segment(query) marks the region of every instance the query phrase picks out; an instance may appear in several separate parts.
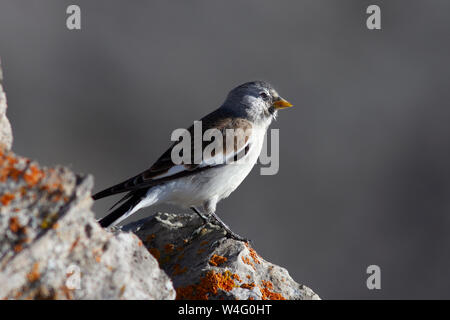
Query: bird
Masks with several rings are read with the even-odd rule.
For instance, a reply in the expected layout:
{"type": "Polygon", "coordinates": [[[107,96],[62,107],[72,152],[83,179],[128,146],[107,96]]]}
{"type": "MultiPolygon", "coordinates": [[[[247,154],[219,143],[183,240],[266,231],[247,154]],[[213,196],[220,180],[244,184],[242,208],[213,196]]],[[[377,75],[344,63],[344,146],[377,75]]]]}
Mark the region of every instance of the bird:
{"type": "MultiPolygon", "coordinates": [[[[193,153],[206,150],[209,141],[202,141],[196,145],[192,139],[187,152],[191,155],[186,155],[183,150],[177,154],[183,156],[183,161],[174,161],[175,148],[179,148],[180,138],[173,143],[157,160],[150,168],[131,178],[97,193],[92,196],[94,200],[121,193],[126,193],[124,197],[114,204],[110,213],[98,221],[102,227],[110,227],[118,224],[142,208],[163,203],[177,206],[186,209],[190,209],[200,216],[204,223],[210,222],[222,228],[227,236],[237,240],[248,241],[247,239],[233,232],[220,218],[216,213],[216,207],[218,202],[226,198],[238,187],[251,171],[257,161],[262,149],[265,134],[273,120],[277,118],[278,110],[294,106],[279,95],[272,85],[265,81],[252,81],[240,85],[231,90],[220,107],[200,119],[202,136],[209,130],[223,135],[213,139],[222,149],[214,150],[209,154],[204,153],[192,164],[193,153]],[[236,135],[231,138],[226,138],[229,131],[236,135]]],[[[195,122],[185,131],[195,136],[195,122]]]]}

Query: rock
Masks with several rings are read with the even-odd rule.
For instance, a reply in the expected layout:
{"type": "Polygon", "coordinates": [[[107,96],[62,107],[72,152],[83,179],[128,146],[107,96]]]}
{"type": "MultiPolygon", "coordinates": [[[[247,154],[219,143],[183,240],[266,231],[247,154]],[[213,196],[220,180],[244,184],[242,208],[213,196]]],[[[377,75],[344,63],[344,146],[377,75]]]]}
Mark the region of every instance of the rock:
{"type": "Polygon", "coordinates": [[[237,299],[241,300],[280,299],[297,299],[301,300],[320,299],[318,295],[306,286],[296,283],[290,276],[287,270],[264,260],[249,244],[224,237],[225,233],[217,226],[210,224],[203,225],[202,220],[195,214],[177,214],[159,213],[154,216],[124,226],[122,230],[134,232],[159,262],[160,266],[171,277],[177,293],[177,299],[237,299]]]}
{"type": "Polygon", "coordinates": [[[3,89],[2,82],[2,77],[1,60],[0,62],[0,147],[3,147],[5,149],[10,150],[12,146],[13,139],[11,126],[6,116],[6,112],[7,106],[6,96],[3,89]]]}
{"type": "Polygon", "coordinates": [[[62,167],[50,168],[42,168],[36,163],[25,158],[16,156],[11,152],[1,151],[0,159],[0,298],[40,299],[172,299],[176,296],[172,283],[168,276],[158,267],[158,263],[134,234],[119,232],[113,234],[100,227],[90,209],[92,201],[90,194],[94,180],[89,176],[81,177],[62,167]]]}

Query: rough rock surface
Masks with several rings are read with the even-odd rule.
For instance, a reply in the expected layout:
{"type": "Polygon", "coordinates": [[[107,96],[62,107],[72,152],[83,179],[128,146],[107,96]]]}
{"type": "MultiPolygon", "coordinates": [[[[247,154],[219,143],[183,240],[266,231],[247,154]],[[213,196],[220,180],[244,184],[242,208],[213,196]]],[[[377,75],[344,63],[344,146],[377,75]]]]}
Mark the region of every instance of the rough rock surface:
{"type": "Polygon", "coordinates": [[[280,299],[319,299],[318,295],[306,286],[296,283],[290,276],[287,270],[264,260],[255,251],[249,244],[231,239],[225,237],[224,231],[215,225],[208,224],[204,225],[201,219],[196,214],[184,214],[180,215],[164,213],[159,213],[154,216],[124,226],[121,230],[133,231],[142,241],[149,250],[158,260],[160,265],[172,279],[177,292],[177,299],[248,299],[252,300],[265,299],[271,300],[280,299]]]}
{"type": "Polygon", "coordinates": [[[6,116],[6,112],[7,106],[6,96],[3,89],[2,82],[2,77],[1,60],[0,62],[0,147],[10,150],[12,145],[12,132],[10,124],[6,116]]]}
{"type": "Polygon", "coordinates": [[[152,257],[134,234],[118,232],[114,235],[99,226],[90,210],[92,182],[92,177],[79,177],[63,167],[51,168],[42,168],[36,163],[15,155],[11,152],[1,151],[0,159],[0,298],[36,299],[41,298],[66,299],[174,299],[175,293],[171,280],[158,266],[158,262],[152,257]]]}

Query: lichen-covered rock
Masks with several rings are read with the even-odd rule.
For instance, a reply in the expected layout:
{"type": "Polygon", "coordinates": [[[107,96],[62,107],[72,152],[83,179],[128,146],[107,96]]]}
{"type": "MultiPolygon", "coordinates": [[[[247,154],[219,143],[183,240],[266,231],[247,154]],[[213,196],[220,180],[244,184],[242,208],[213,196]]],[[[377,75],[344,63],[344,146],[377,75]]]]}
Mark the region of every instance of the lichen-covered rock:
{"type": "Polygon", "coordinates": [[[42,168],[37,163],[4,150],[0,154],[0,298],[13,298],[94,299],[172,299],[176,296],[172,283],[166,274],[158,267],[158,263],[148,252],[135,235],[121,232],[113,234],[101,228],[90,210],[92,202],[90,194],[93,182],[91,177],[81,177],[62,167],[50,168],[42,168]]]}
{"type": "Polygon", "coordinates": [[[250,245],[243,242],[226,238],[224,233],[219,227],[209,224],[204,225],[201,219],[196,214],[175,214],[159,213],[154,216],[124,226],[122,230],[135,232],[152,254],[158,259],[160,266],[171,277],[177,292],[177,299],[271,299],[319,299],[318,295],[306,286],[296,283],[290,276],[287,270],[266,261],[256,253],[250,245]]]}
{"type": "Polygon", "coordinates": [[[6,116],[6,112],[7,106],[6,96],[3,89],[2,82],[2,77],[1,60],[0,62],[0,147],[3,147],[5,149],[10,150],[12,145],[12,141],[13,139],[11,127],[9,122],[6,116]]]}

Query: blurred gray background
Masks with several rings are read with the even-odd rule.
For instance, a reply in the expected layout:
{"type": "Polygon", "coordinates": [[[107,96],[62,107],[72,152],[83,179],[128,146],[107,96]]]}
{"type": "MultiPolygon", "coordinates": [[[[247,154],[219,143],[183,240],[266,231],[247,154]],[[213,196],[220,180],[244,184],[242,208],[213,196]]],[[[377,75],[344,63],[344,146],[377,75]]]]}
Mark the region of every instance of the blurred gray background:
{"type": "MultiPolygon", "coordinates": [[[[450,298],[450,105],[450,50],[449,1],[335,1],[331,0],[275,1],[248,0],[240,1],[47,1],[0,0],[0,49],[9,104],[8,114],[14,129],[14,151],[48,165],[63,164],[78,172],[94,174],[97,191],[148,168],[167,147],[173,129],[187,126],[220,105],[231,88],[249,80],[262,79],[270,82],[296,107],[280,113],[274,128],[280,128],[280,172],[273,176],[261,176],[257,167],[235,193],[218,205],[218,214],[238,233],[252,239],[257,250],[264,258],[287,268],[294,279],[311,287],[323,298],[351,299],[450,298]],[[82,11],[82,31],[68,31],[65,25],[67,5],[79,4],[82,11]],[[382,10],[382,31],[369,31],[366,27],[366,9],[369,4],[379,4],[382,10]],[[380,265],[382,289],[370,291],[366,288],[366,267],[372,264],[380,265]]],[[[95,203],[94,208],[100,218],[115,199],[95,203]]],[[[163,209],[182,213],[180,208],[158,207],[142,210],[136,219],[163,209]]]]}

